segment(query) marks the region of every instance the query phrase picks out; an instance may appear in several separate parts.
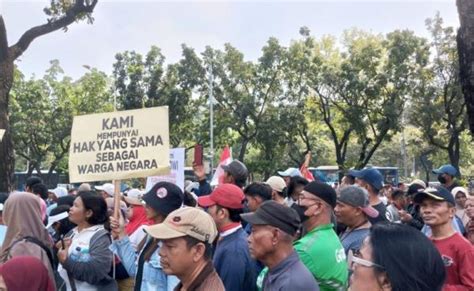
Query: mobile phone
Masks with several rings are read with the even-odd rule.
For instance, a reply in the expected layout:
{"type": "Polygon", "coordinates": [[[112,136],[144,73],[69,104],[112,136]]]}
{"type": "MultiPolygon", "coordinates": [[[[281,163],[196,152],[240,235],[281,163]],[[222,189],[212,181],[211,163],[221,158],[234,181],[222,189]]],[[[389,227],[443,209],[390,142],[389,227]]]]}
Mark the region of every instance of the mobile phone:
{"type": "Polygon", "coordinates": [[[200,166],[203,165],[203,148],[202,144],[196,144],[194,148],[194,165],[200,166]]]}
{"type": "Polygon", "coordinates": [[[64,239],[64,235],[61,235],[60,237],[62,249],[65,249],[64,239]]]}

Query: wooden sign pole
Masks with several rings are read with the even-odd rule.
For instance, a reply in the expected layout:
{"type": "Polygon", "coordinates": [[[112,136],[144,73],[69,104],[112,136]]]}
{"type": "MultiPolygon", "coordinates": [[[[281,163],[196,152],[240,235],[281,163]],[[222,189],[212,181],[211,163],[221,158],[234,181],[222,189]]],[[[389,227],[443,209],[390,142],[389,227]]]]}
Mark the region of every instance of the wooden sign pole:
{"type": "Polygon", "coordinates": [[[120,192],[121,180],[115,180],[113,181],[114,187],[114,218],[118,220],[120,219],[120,207],[121,197],[120,192]]]}

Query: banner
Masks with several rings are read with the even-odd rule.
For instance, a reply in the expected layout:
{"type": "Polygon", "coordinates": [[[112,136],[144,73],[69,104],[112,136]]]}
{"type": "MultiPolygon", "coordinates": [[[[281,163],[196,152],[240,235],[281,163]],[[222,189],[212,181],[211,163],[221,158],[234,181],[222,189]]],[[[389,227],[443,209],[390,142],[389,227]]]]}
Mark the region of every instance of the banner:
{"type": "Polygon", "coordinates": [[[169,129],[168,106],[151,108],[108,113],[79,116],[74,117],[71,136],[71,143],[69,153],[69,174],[71,183],[110,180],[117,180],[151,176],[170,173],[169,158],[169,129]]]}
{"type": "Polygon", "coordinates": [[[156,183],[164,181],[169,182],[175,184],[179,187],[184,191],[184,183],[185,177],[184,173],[185,163],[185,148],[174,148],[170,150],[170,159],[171,171],[169,175],[158,176],[148,177],[146,185],[146,191],[150,190],[156,183]]]}
{"type": "Polygon", "coordinates": [[[0,129],[0,141],[2,141],[5,131],[5,129],[0,129]]]}

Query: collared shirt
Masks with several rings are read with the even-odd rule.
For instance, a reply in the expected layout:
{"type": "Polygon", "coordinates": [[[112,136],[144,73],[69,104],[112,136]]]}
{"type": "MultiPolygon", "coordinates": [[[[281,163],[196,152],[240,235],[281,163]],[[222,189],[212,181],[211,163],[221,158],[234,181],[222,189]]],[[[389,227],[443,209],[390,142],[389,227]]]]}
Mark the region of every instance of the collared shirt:
{"type": "Polygon", "coordinates": [[[296,252],[292,252],[289,256],[268,272],[263,281],[263,290],[310,290],[319,291],[319,287],[318,284],[310,272],[300,260],[296,252]]]}
{"type": "Polygon", "coordinates": [[[227,236],[235,232],[241,228],[242,228],[242,225],[240,224],[237,226],[232,228],[225,231],[219,233],[219,236],[222,238],[227,236]]]}

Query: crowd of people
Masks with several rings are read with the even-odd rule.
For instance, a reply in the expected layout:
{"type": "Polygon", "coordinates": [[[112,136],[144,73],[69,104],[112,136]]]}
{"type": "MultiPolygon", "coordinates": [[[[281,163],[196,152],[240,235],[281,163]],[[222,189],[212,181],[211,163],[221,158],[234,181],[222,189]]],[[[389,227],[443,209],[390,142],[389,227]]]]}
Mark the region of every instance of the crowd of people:
{"type": "Polygon", "coordinates": [[[189,183],[184,191],[174,184],[167,182],[158,182],[150,190],[128,189],[121,193],[120,209],[114,212],[114,184],[108,183],[93,187],[87,183],[69,191],[60,187],[50,191],[37,176],[27,179],[25,191],[0,196],[0,290],[16,291],[87,290],[181,290],[215,291],[292,290],[348,290],[359,291],[382,290],[436,290],[474,290],[474,196],[456,182],[456,169],[448,164],[433,171],[442,185],[430,188],[423,180],[413,180],[409,184],[387,185],[379,171],[372,168],[348,171],[338,186],[305,179],[297,168],[289,168],[261,182],[249,182],[247,168],[242,162],[235,160],[223,167],[224,175],[218,186],[211,187],[201,166],[194,166],[197,183],[189,183]]]}

